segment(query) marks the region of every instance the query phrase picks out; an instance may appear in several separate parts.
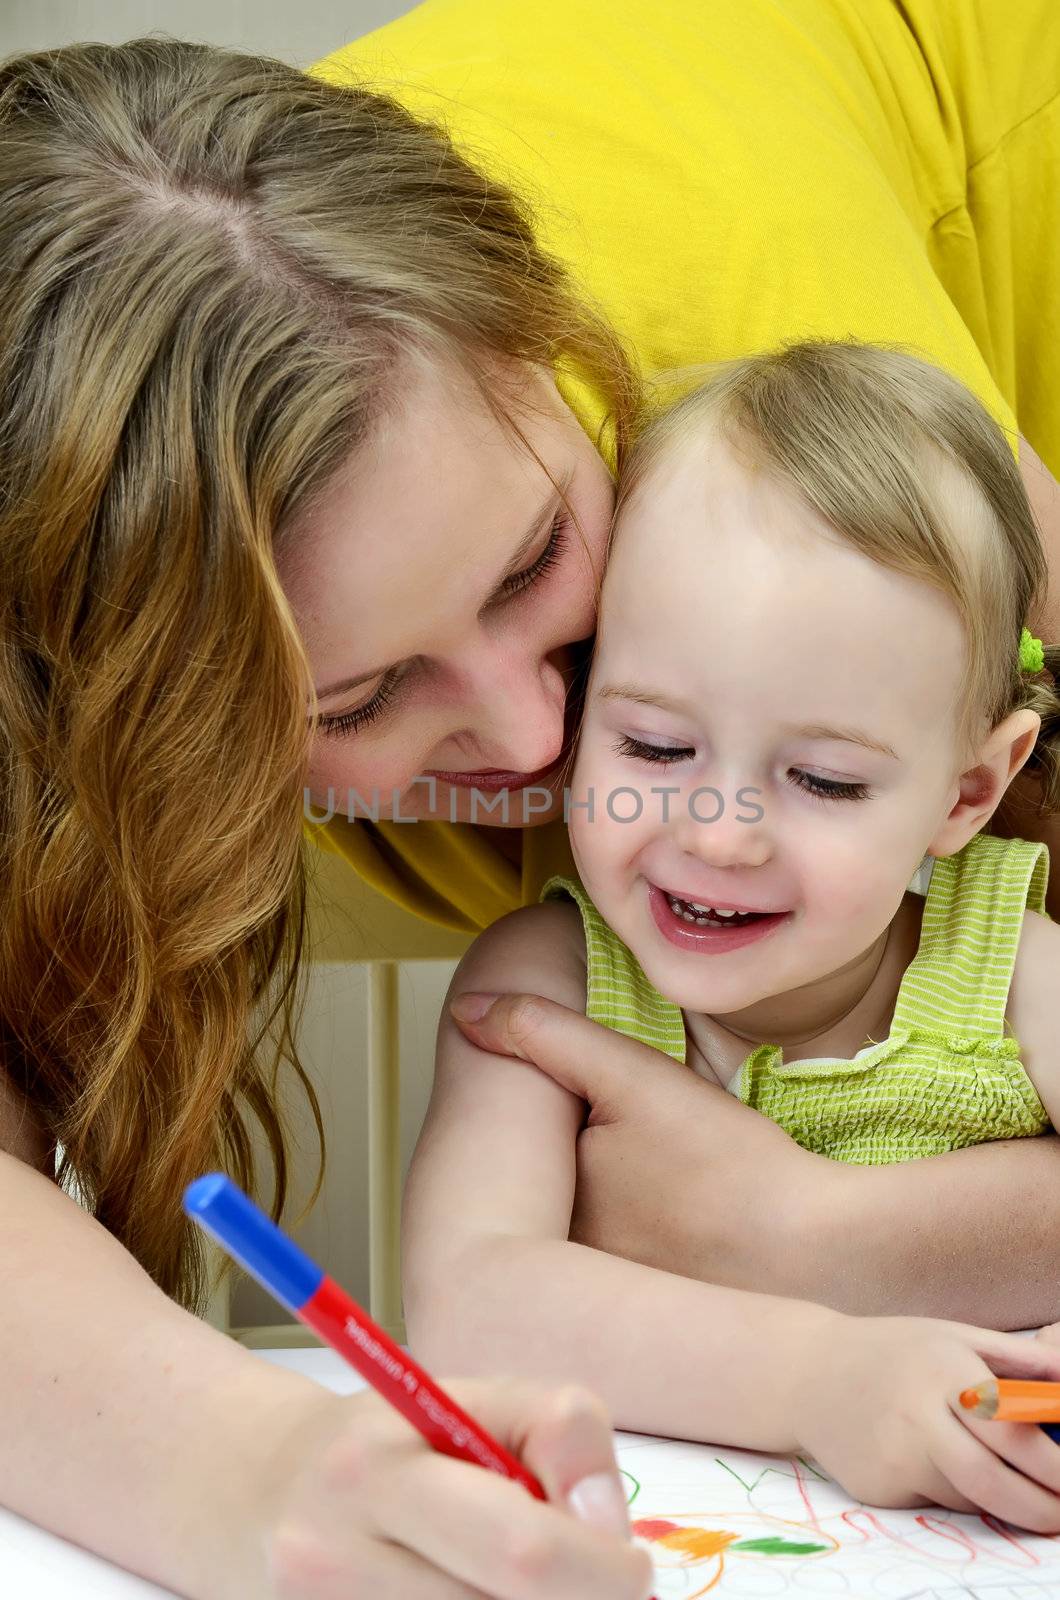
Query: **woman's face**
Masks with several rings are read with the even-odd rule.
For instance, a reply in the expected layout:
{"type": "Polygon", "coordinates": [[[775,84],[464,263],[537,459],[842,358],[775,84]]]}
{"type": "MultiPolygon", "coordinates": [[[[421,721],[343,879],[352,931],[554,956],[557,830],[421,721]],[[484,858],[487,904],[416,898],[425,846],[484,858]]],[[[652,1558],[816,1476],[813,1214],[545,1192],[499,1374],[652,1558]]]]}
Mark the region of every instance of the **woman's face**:
{"type": "Polygon", "coordinates": [[[546,374],[532,374],[519,425],[541,464],[490,413],[471,384],[458,375],[421,366],[396,405],[318,499],[286,528],[277,548],[280,574],[309,655],[319,702],[308,781],[315,808],[341,815],[479,822],[492,826],[543,823],[559,813],[571,733],[566,693],[592,631],[614,496],[607,468],[546,374]]]}

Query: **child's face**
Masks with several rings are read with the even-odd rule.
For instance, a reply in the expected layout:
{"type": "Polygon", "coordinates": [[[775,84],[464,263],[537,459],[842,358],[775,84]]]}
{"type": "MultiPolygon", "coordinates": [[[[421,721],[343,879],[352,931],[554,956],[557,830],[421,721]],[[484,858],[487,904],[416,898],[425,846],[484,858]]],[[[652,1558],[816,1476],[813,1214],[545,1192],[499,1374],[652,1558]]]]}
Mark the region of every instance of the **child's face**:
{"type": "Polygon", "coordinates": [[[791,493],[717,437],[674,445],[623,512],[604,588],[600,629],[573,787],[574,805],[593,796],[593,811],[571,810],[571,840],[586,889],[659,990],[687,1009],[726,1014],[835,973],[864,953],[893,918],[912,875],[959,794],[957,715],[965,651],[959,617],[946,599],[925,584],[877,565],[848,546],[791,493]],[[740,915],[689,922],[668,896],[740,915]]]}

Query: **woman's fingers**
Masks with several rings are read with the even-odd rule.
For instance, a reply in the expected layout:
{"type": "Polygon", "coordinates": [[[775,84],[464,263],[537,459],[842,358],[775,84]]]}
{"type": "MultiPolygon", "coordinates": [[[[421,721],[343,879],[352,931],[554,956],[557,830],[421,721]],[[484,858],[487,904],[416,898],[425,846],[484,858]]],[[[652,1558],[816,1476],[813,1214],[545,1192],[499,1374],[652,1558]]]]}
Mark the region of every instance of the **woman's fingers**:
{"type": "Polygon", "coordinates": [[[529,1383],[457,1383],[450,1387],[455,1399],[538,1476],[556,1502],[543,1501],[497,1473],[429,1451],[414,1430],[376,1395],[363,1394],[343,1403],[343,1424],[336,1431],[332,1415],[316,1464],[281,1510],[269,1542],[276,1594],[286,1600],[347,1600],[355,1592],[377,1600],[521,1600],[645,1600],[651,1587],[651,1562],[629,1541],[625,1497],[614,1458],[611,1428],[603,1406],[577,1388],[555,1390],[529,1383]]]}
{"type": "Polygon", "coordinates": [[[572,1385],[546,1394],[536,1394],[525,1404],[523,1424],[516,1424],[512,1446],[541,1483],[551,1502],[569,1507],[579,1519],[599,1529],[629,1539],[630,1529],[626,1491],[615,1462],[613,1435],[609,1416],[602,1402],[585,1389],[572,1385]]]}
{"type": "Polygon", "coordinates": [[[411,1550],[354,1535],[326,1549],[318,1537],[290,1529],[279,1533],[273,1540],[272,1563],[273,1593],[281,1600],[349,1600],[356,1594],[370,1595],[373,1600],[492,1600],[492,1595],[449,1576],[411,1550]]]}
{"type": "Polygon", "coordinates": [[[687,1077],[687,1070],[664,1054],[592,1021],[582,1014],[540,996],[522,994],[482,995],[466,993],[453,998],[449,1011],[467,1038],[484,1050],[529,1061],[572,1093],[592,1103],[599,1117],[602,1108],[635,1088],[639,1096],[650,1092],[648,1075],[687,1077]]]}
{"type": "Polygon", "coordinates": [[[383,1536],[417,1551],[431,1564],[500,1600],[645,1600],[651,1585],[651,1564],[643,1551],[614,1534],[606,1534],[533,1497],[513,1483],[470,1464],[421,1453],[402,1475],[402,1492],[377,1509],[383,1536]]]}

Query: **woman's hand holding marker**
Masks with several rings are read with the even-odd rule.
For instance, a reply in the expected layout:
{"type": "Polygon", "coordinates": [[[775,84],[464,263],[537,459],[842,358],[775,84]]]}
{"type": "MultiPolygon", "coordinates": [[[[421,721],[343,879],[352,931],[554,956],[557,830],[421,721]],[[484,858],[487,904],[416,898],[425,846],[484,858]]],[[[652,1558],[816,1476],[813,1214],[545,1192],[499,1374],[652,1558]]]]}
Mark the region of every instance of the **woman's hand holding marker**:
{"type": "Polygon", "coordinates": [[[254,1591],[278,1600],[347,1600],[352,1593],[371,1595],[372,1600],[604,1600],[646,1600],[651,1569],[643,1551],[628,1543],[628,1527],[606,1419],[599,1405],[580,1390],[549,1391],[531,1384],[463,1383],[450,1386],[450,1393],[538,1476],[553,1503],[544,1505],[511,1480],[431,1452],[411,1427],[379,1395],[367,1392],[342,1401],[326,1393],[303,1411],[283,1450],[263,1467],[268,1490],[261,1498],[259,1538],[268,1574],[268,1589],[254,1591]]]}
{"type": "Polygon", "coordinates": [[[381,1600],[472,1600],[486,1593],[499,1600],[615,1598],[645,1600],[650,1568],[643,1554],[632,1546],[625,1494],[615,1464],[606,1413],[593,1397],[573,1387],[555,1393],[527,1385],[472,1385],[484,1412],[501,1420],[494,1433],[449,1391],[445,1390],[227,1176],[213,1172],[188,1185],[183,1196],[183,1209],[255,1280],[345,1359],[377,1392],[339,1405],[322,1397],[284,1439],[274,1462],[276,1484],[250,1500],[265,1507],[267,1519],[258,1542],[274,1600],[337,1600],[354,1584],[381,1600]]]}

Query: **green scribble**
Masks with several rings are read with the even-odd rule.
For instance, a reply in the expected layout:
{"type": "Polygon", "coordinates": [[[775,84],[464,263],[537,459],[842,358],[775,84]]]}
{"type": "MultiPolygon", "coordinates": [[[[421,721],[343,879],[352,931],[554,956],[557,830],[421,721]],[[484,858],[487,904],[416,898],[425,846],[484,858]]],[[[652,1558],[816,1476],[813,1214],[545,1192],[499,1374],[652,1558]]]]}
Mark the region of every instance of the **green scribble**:
{"type": "Polygon", "coordinates": [[[793,1541],[777,1536],[770,1536],[750,1540],[735,1542],[728,1547],[728,1551],[759,1554],[769,1556],[785,1555],[799,1556],[826,1552],[831,1547],[818,1543],[793,1541]]]}
{"type": "Polygon", "coordinates": [[[821,1482],[827,1483],[832,1482],[827,1476],[819,1471],[808,1461],[801,1456],[796,1458],[804,1469],[821,1482]]]}
{"type": "Polygon", "coordinates": [[[752,1493],[764,1474],[759,1474],[759,1477],[754,1480],[754,1483],[747,1483],[740,1477],[739,1473],[726,1462],[720,1458],[715,1458],[715,1464],[730,1474],[741,1486],[748,1494],[752,1493]]]}
{"type": "Polygon", "coordinates": [[[628,1494],[627,1505],[630,1506],[634,1503],[641,1490],[641,1484],[628,1469],[620,1468],[620,1474],[623,1478],[627,1479],[632,1486],[632,1492],[628,1494]]]}

